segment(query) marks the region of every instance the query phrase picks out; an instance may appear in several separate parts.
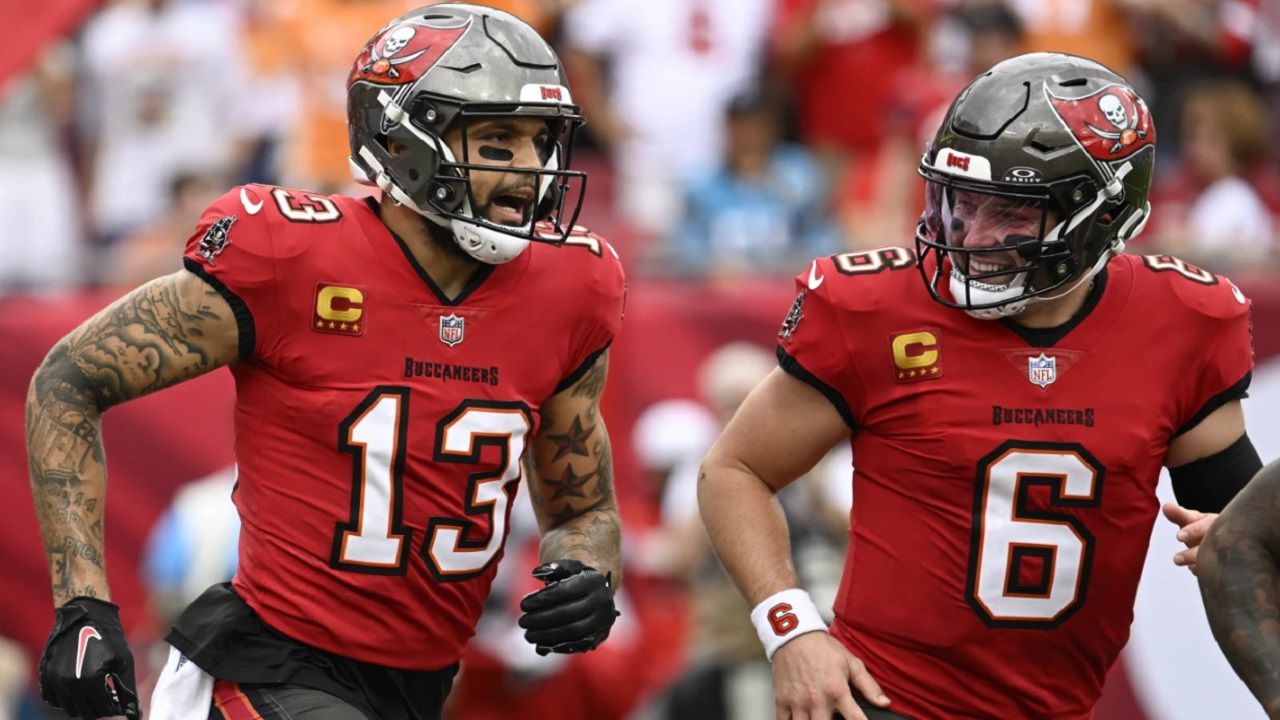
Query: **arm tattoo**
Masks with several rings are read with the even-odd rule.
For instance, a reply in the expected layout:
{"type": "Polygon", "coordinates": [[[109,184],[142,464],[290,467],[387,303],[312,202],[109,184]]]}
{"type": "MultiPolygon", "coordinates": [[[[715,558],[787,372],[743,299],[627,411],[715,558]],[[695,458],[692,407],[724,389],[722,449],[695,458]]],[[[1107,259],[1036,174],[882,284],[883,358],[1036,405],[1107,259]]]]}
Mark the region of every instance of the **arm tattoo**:
{"type": "Polygon", "coordinates": [[[102,410],[119,403],[195,377],[226,363],[231,358],[215,356],[217,348],[209,348],[205,336],[222,318],[214,308],[226,306],[214,289],[194,277],[177,281],[168,276],[138,289],[74,332],[67,338],[69,355],[88,380],[102,410]],[[201,290],[183,286],[198,282],[201,290]]]}
{"type": "Polygon", "coordinates": [[[553,490],[549,500],[553,501],[562,498],[566,498],[566,505],[570,505],[568,498],[586,498],[584,486],[597,474],[594,470],[580,476],[574,471],[571,463],[566,463],[563,475],[559,478],[554,479],[548,478],[543,478],[542,484],[553,490]]]}
{"type": "Polygon", "coordinates": [[[30,481],[52,579],[55,602],[60,604],[77,595],[108,598],[102,544],[106,465],[100,434],[100,414],[109,407],[206,372],[233,359],[236,351],[235,320],[225,302],[202,281],[186,271],[151,282],[113,304],[56,344],[35,373],[29,388],[26,406],[27,444],[30,481]]]}
{"type": "Polygon", "coordinates": [[[572,388],[571,392],[573,397],[585,397],[598,399],[602,392],[606,381],[608,364],[606,355],[601,355],[593,366],[572,388]]]}
{"type": "Polygon", "coordinates": [[[598,413],[598,399],[607,377],[607,355],[602,355],[591,369],[575,384],[547,402],[543,409],[543,425],[534,443],[537,472],[530,474],[531,498],[544,532],[540,555],[544,562],[564,558],[577,559],[604,572],[613,572],[615,588],[620,580],[620,526],[614,493],[611,451],[606,428],[598,413]]]}
{"type": "Polygon", "coordinates": [[[547,439],[556,444],[556,452],[553,460],[558,460],[565,455],[570,453],[585,456],[589,456],[585,442],[595,430],[595,425],[588,424],[584,429],[580,416],[575,415],[570,429],[565,433],[548,435],[547,439]]]}
{"type": "Polygon", "coordinates": [[[1207,614],[1214,636],[1231,665],[1272,718],[1280,718],[1280,554],[1280,463],[1273,463],[1256,477],[1213,524],[1197,562],[1198,576],[1207,614]]]}

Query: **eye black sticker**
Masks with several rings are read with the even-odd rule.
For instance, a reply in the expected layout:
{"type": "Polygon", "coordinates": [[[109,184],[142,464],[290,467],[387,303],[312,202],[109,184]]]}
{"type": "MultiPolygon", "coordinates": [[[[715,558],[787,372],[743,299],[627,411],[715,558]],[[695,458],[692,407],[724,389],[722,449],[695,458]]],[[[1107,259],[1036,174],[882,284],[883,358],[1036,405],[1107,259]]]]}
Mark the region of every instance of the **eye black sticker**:
{"type": "Polygon", "coordinates": [[[477,152],[480,157],[487,160],[508,162],[514,159],[514,154],[508,150],[491,146],[485,146],[483,145],[478,148],[477,152]]]}

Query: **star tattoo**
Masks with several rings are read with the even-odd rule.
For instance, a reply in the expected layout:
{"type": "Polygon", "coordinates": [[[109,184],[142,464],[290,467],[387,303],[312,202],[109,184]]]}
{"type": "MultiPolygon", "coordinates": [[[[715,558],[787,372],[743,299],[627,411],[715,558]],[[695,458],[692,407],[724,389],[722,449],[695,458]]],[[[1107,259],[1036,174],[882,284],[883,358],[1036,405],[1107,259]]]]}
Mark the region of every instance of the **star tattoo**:
{"type": "Polygon", "coordinates": [[[592,471],[580,476],[576,474],[571,464],[566,464],[564,475],[558,479],[545,479],[544,483],[555,488],[550,500],[554,500],[564,497],[573,497],[584,498],[583,487],[596,473],[592,471]]]}
{"type": "Polygon", "coordinates": [[[558,460],[564,456],[571,453],[576,455],[589,456],[586,441],[595,430],[595,425],[588,425],[584,430],[579,416],[575,415],[571,427],[567,433],[562,434],[548,435],[547,439],[556,444],[556,453],[552,461],[558,460]]]}

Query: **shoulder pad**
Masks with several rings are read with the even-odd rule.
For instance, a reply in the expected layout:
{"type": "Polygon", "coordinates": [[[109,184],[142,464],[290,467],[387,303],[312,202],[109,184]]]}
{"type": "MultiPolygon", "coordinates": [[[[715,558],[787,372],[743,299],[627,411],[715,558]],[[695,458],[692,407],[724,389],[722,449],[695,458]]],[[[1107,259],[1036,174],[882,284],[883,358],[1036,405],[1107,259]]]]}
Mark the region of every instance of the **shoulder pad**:
{"type": "Polygon", "coordinates": [[[1142,255],[1134,264],[1138,279],[1144,287],[1152,285],[1164,288],[1178,304],[1204,316],[1217,319],[1232,318],[1248,312],[1250,301],[1238,287],[1229,279],[1167,254],[1142,255]],[[1143,274],[1147,280],[1153,282],[1143,282],[1143,274]]]}
{"type": "MultiPolygon", "coordinates": [[[[562,243],[553,245],[544,254],[556,263],[560,272],[566,273],[575,285],[584,286],[606,296],[620,295],[626,282],[619,254],[604,237],[582,226],[575,226],[562,243]]],[[[560,234],[540,234],[544,239],[556,239],[560,234]]],[[[534,245],[546,245],[535,241],[534,245]]]]}
{"type": "MultiPolygon", "coordinates": [[[[607,253],[615,260],[619,259],[618,252],[599,234],[594,232],[583,226],[575,225],[561,244],[562,247],[578,247],[583,248],[596,257],[603,259],[607,253]]],[[[559,239],[560,233],[554,232],[548,222],[542,221],[535,226],[536,236],[543,240],[554,241],[559,239]]]]}
{"type": "Polygon", "coordinates": [[[806,270],[796,277],[797,288],[826,297],[831,304],[848,310],[876,308],[901,298],[903,294],[915,291],[923,293],[924,289],[916,271],[917,257],[912,250],[902,247],[885,247],[872,250],[842,253],[814,260],[806,270]]]}

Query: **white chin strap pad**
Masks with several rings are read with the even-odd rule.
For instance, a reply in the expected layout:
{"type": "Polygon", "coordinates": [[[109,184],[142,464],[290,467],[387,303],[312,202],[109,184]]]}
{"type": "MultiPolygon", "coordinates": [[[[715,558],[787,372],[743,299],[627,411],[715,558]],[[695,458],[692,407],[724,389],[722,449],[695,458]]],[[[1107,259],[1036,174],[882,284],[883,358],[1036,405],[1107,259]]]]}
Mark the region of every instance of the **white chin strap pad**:
{"type": "Polygon", "coordinates": [[[949,281],[951,293],[957,303],[972,305],[985,305],[993,303],[1006,303],[997,307],[981,308],[966,307],[965,311],[973,317],[980,319],[995,319],[1016,315],[1022,312],[1028,304],[1027,300],[1012,301],[1022,295],[1027,278],[1025,273],[1020,275],[1012,282],[1003,288],[969,279],[958,269],[953,269],[949,281]]]}
{"type": "Polygon", "coordinates": [[[471,257],[487,264],[503,264],[520,255],[530,244],[530,240],[516,237],[504,232],[462,220],[450,219],[449,227],[457,244],[471,257]]]}

